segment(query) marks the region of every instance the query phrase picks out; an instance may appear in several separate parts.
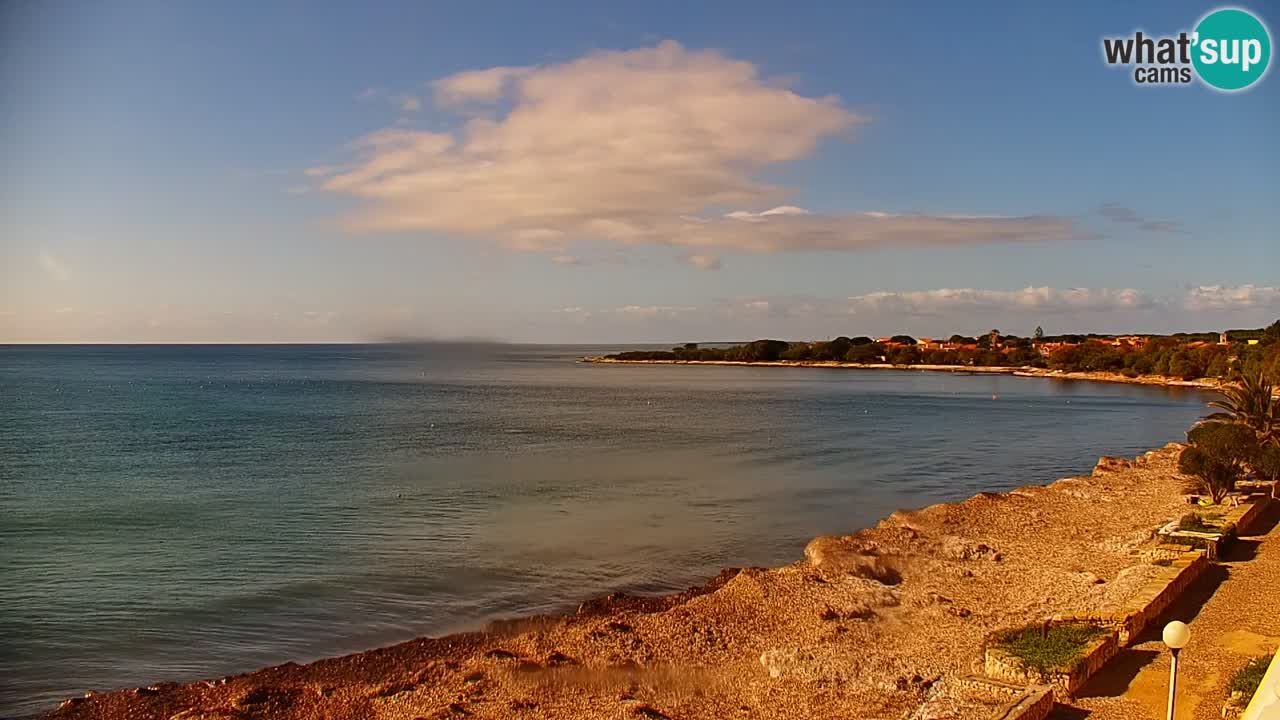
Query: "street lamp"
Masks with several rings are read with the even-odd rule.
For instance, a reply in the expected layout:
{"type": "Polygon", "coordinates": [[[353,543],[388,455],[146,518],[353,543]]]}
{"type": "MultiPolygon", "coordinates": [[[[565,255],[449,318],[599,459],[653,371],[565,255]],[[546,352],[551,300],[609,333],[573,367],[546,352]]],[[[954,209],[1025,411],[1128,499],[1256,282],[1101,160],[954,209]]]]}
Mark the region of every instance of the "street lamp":
{"type": "Polygon", "coordinates": [[[1163,630],[1162,637],[1164,644],[1170,649],[1172,658],[1171,663],[1167,720],[1174,720],[1176,686],[1179,656],[1180,650],[1187,645],[1190,635],[1189,627],[1181,621],[1174,621],[1167,624],[1163,630]]]}

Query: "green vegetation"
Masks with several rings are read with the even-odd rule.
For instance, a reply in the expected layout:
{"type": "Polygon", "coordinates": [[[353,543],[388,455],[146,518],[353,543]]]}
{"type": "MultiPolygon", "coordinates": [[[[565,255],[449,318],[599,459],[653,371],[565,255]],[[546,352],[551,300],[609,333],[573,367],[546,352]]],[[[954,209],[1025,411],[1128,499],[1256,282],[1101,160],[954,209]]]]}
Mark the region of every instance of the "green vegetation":
{"type": "Polygon", "coordinates": [[[1190,445],[1183,450],[1179,458],[1179,471],[1191,477],[1188,491],[1209,495],[1215,504],[1220,503],[1235,487],[1237,481],[1243,476],[1245,464],[1257,454],[1258,446],[1255,433],[1246,425],[1221,422],[1203,422],[1192,428],[1187,435],[1190,445]]]}
{"type": "Polygon", "coordinates": [[[1255,457],[1251,460],[1251,464],[1257,474],[1259,479],[1272,482],[1272,497],[1280,497],[1280,443],[1272,442],[1260,448],[1255,457]]]}
{"type": "Polygon", "coordinates": [[[1275,385],[1260,371],[1255,374],[1245,374],[1238,383],[1222,390],[1223,398],[1209,403],[1219,411],[1208,415],[1192,432],[1200,433],[1205,457],[1190,457],[1187,467],[1202,480],[1207,477],[1206,471],[1224,476],[1233,474],[1235,464],[1252,469],[1260,480],[1272,481],[1272,495],[1280,494],[1280,401],[1275,396],[1275,385]]]}
{"type": "Polygon", "coordinates": [[[1229,689],[1232,693],[1239,692],[1247,699],[1252,697],[1256,692],[1266,674],[1271,658],[1264,656],[1252,659],[1233,675],[1229,684],[1229,689]]]}
{"type": "Polygon", "coordinates": [[[1205,522],[1203,517],[1197,513],[1190,513],[1180,518],[1177,529],[1181,531],[1185,531],[1207,533],[1216,533],[1221,532],[1222,528],[1205,522]]]}
{"type": "Polygon", "coordinates": [[[1066,371],[1101,371],[1121,373],[1129,377],[1152,375],[1170,376],[1188,380],[1208,377],[1228,379],[1255,378],[1272,385],[1280,384],[1280,320],[1265,329],[1227,331],[1228,342],[1221,345],[1219,333],[1181,333],[1169,336],[1044,335],[1040,327],[1031,339],[1001,334],[996,329],[977,338],[956,334],[944,341],[925,341],[905,335],[896,335],[881,343],[867,336],[841,336],[828,341],[800,342],[761,340],[733,347],[707,348],[691,343],[665,351],[632,351],[610,357],[625,360],[735,361],[742,362],[835,362],[944,365],[953,366],[1035,367],[1066,371]]]}
{"type": "Polygon", "coordinates": [[[1034,625],[997,633],[990,644],[1001,648],[1020,658],[1027,667],[1046,673],[1058,671],[1069,672],[1082,657],[1089,643],[1099,636],[1106,633],[1105,629],[1085,623],[1053,623],[1046,626],[1034,625]]]}

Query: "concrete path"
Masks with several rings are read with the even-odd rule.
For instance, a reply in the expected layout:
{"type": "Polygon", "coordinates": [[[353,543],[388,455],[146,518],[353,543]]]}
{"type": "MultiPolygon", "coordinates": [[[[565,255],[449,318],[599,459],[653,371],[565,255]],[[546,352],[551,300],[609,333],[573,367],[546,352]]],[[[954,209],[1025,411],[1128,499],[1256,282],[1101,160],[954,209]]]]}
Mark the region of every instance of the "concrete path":
{"type": "Polygon", "coordinates": [[[1058,705],[1050,720],[1165,720],[1170,658],[1158,635],[1164,624],[1175,619],[1189,623],[1192,639],[1181,655],[1176,720],[1218,720],[1227,694],[1227,684],[1234,673],[1251,657],[1273,653],[1280,644],[1280,531],[1275,528],[1280,509],[1273,507],[1264,536],[1241,539],[1220,566],[1213,569],[1136,644],[1123,652],[1086,685],[1072,706],[1058,705]]]}

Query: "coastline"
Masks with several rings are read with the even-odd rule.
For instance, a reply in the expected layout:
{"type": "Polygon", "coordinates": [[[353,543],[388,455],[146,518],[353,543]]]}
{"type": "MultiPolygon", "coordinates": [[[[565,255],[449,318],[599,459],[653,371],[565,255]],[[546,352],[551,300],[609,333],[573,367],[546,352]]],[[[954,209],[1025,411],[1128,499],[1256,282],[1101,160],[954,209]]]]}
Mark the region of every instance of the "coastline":
{"type": "Polygon", "coordinates": [[[1120,373],[1105,371],[1062,371],[1028,367],[936,365],[930,364],[896,365],[887,363],[859,363],[828,361],[763,361],[757,362],[717,360],[625,360],[598,356],[581,358],[581,362],[597,364],[680,365],[705,365],[763,367],[791,367],[872,370],[886,370],[954,373],[959,374],[990,374],[1023,377],[1146,385],[1164,387],[1178,387],[1208,390],[1219,390],[1225,384],[1213,377],[1190,380],[1167,376],[1153,375],[1126,376],[1120,373]]]}
{"type": "Polygon", "coordinates": [[[817,537],[805,547],[804,558],[784,567],[729,569],[701,586],[661,598],[616,594],[584,602],[575,613],[494,622],[482,631],[427,638],[302,665],[290,663],[218,680],[162,684],[71,699],[47,716],[54,718],[164,718],[168,720],[275,718],[617,717],[623,715],[648,718],[845,716],[886,717],[913,711],[970,670],[986,634],[995,628],[1083,609],[1105,610],[1136,594],[1150,567],[1134,554],[1159,526],[1184,508],[1176,470],[1177,444],[1171,444],[1131,461],[1103,458],[1092,474],[892,514],[875,526],[844,536],[817,537]]]}

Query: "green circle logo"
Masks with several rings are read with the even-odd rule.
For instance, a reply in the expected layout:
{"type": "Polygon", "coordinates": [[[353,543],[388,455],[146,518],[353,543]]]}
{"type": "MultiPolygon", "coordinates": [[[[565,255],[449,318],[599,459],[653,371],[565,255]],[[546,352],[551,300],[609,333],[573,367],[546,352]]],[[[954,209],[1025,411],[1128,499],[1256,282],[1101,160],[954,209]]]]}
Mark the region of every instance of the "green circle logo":
{"type": "Polygon", "coordinates": [[[1267,29],[1259,19],[1244,10],[1229,8],[1214,11],[1203,18],[1196,27],[1193,39],[1194,48],[1192,60],[1199,77],[1210,86],[1223,91],[1235,91],[1244,89],[1256,83],[1266,73],[1271,53],[1271,40],[1267,29]]]}

